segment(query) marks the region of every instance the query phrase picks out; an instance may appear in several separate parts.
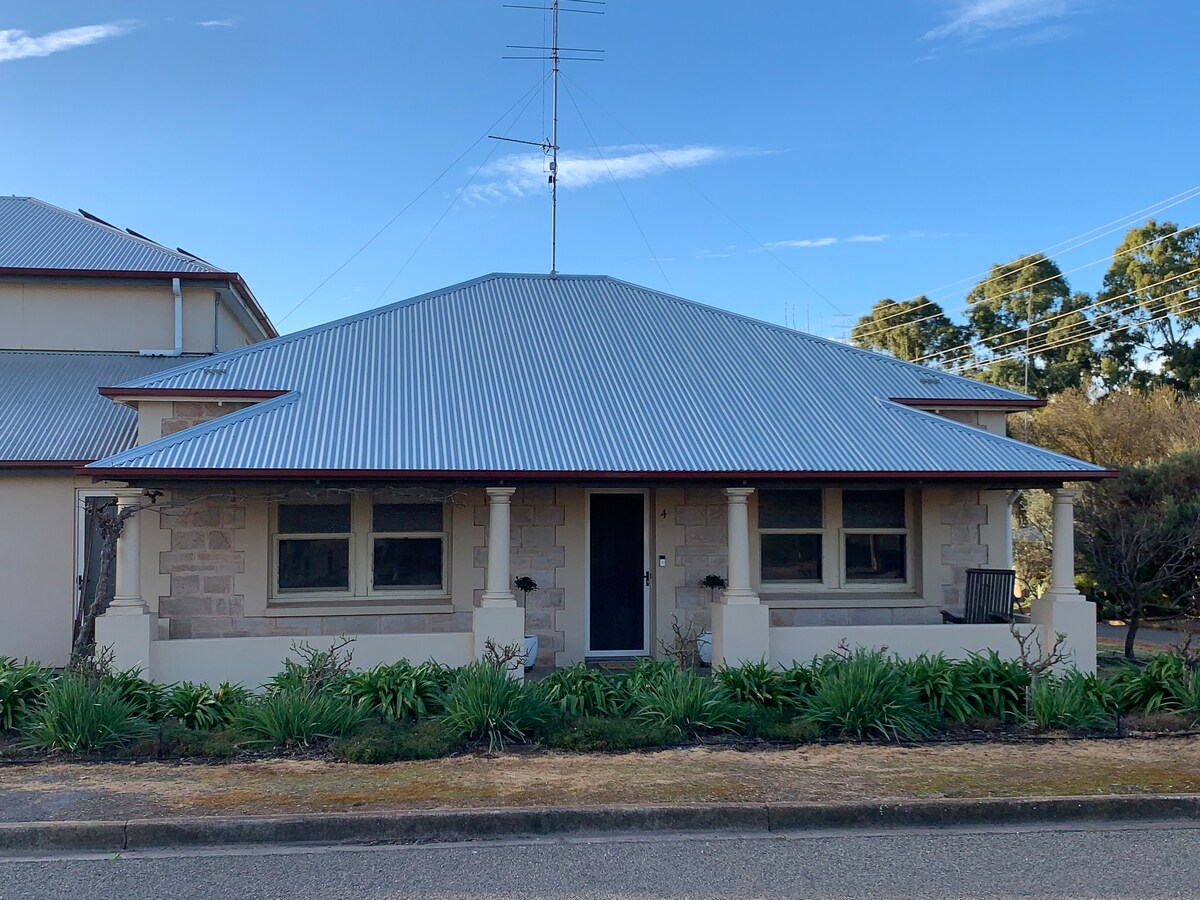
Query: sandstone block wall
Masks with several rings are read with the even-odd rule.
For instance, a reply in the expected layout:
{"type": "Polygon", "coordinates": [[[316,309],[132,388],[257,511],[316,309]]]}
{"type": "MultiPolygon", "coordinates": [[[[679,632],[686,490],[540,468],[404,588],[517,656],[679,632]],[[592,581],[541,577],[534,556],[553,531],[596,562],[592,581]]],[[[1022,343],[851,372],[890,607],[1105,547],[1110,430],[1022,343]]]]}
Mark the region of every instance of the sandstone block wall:
{"type": "Polygon", "coordinates": [[[187,402],[181,401],[172,403],[171,415],[162,421],[162,436],[167,436],[245,408],[254,404],[251,402],[243,402],[225,401],[221,403],[213,402],[187,402]]]}

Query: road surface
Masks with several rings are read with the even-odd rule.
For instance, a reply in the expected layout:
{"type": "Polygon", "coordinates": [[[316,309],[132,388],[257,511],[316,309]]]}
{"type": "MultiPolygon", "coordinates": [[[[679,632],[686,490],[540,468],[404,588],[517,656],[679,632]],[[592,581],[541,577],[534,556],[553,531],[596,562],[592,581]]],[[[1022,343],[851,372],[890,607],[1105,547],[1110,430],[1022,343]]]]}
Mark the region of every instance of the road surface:
{"type": "Polygon", "coordinates": [[[1200,837],[1200,822],[1195,827],[1161,824],[1081,829],[911,830],[775,834],[754,836],[671,835],[557,839],[420,846],[352,848],[281,848],[243,852],[202,851],[114,857],[0,861],[0,898],[120,898],[124,900],[183,898],[316,898],[332,900],[347,898],[576,898],[718,897],[725,898],[867,897],[1190,897],[1200,895],[1200,872],[1194,864],[1200,837]]]}

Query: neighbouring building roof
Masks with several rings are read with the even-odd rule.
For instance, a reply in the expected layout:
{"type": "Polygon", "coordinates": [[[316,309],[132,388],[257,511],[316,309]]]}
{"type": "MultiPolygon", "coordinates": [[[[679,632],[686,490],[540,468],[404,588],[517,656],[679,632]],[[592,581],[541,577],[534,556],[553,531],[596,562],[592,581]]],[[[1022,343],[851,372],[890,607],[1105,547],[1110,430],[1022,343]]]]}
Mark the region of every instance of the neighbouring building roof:
{"type": "Polygon", "coordinates": [[[0,269],[44,270],[117,271],[170,273],[221,273],[225,270],[185,253],[176,251],[93,218],[71,212],[32,197],[0,196],[0,269]]]}
{"type": "Polygon", "coordinates": [[[491,275],[362,314],[129,382],[124,387],[171,390],[279,390],[282,396],[94,463],[93,470],[114,474],[182,470],[197,474],[578,473],[667,474],[672,473],[960,475],[964,473],[1036,473],[1042,477],[1090,477],[1102,469],[893,402],[893,398],[1002,403],[1026,403],[1025,396],[605,277],[587,276],[491,275]]]}
{"type": "Polygon", "coordinates": [[[143,357],[133,354],[89,352],[0,351],[0,468],[7,463],[34,464],[76,463],[97,459],[127,449],[136,443],[137,411],[110,401],[96,393],[100,386],[157,372],[180,362],[179,358],[143,357]]]}

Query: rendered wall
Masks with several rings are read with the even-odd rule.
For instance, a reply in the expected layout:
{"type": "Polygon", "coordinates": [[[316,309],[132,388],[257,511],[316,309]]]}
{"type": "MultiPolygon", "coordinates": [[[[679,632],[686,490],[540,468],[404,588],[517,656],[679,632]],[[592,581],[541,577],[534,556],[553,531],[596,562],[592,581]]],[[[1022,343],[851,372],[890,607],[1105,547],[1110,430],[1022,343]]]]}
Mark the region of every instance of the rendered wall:
{"type": "MultiPolygon", "coordinates": [[[[770,663],[785,668],[797,662],[808,663],[813,659],[835,651],[842,643],[850,649],[885,650],[890,655],[909,660],[923,653],[942,653],[949,659],[963,659],[972,653],[994,649],[1004,659],[1019,658],[1019,647],[1007,625],[895,625],[891,626],[854,626],[774,627],[770,629],[770,663]]],[[[1034,625],[1017,626],[1022,632],[1037,629],[1034,625]]]]}
{"type": "MultiPolygon", "coordinates": [[[[142,349],[170,349],[174,347],[174,297],[169,280],[146,283],[95,279],[88,282],[47,280],[0,281],[0,321],[5,322],[3,345],[5,349],[119,351],[136,352],[142,349]]],[[[182,291],[184,315],[184,352],[212,353],[214,340],[214,289],[210,286],[193,286],[185,284],[182,291]]],[[[218,315],[217,333],[223,350],[241,347],[254,338],[230,315],[218,315]]]]}

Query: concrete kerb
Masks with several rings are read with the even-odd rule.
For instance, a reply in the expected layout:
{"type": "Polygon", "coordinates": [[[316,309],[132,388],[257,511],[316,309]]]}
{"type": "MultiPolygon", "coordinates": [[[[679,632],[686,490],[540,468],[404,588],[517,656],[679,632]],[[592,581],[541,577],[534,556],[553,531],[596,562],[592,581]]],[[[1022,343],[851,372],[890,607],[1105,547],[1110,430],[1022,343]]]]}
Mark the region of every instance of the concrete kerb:
{"type": "Polygon", "coordinates": [[[721,804],[662,807],[533,808],[346,813],[308,815],[147,819],[118,822],[41,822],[0,824],[0,854],[15,856],[62,853],[108,853],[236,846],[369,844],[453,842],[564,835],[672,832],[767,832],[832,829],[1070,824],[1200,820],[1200,795],[1088,796],[1084,797],[897,801],[825,804],[809,803],[721,804]]]}

